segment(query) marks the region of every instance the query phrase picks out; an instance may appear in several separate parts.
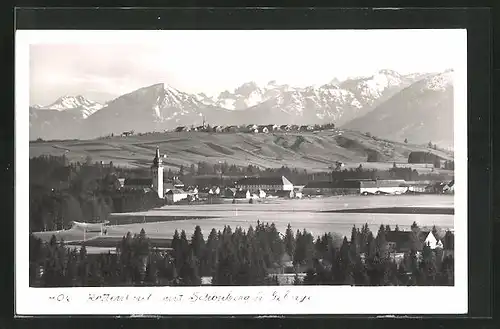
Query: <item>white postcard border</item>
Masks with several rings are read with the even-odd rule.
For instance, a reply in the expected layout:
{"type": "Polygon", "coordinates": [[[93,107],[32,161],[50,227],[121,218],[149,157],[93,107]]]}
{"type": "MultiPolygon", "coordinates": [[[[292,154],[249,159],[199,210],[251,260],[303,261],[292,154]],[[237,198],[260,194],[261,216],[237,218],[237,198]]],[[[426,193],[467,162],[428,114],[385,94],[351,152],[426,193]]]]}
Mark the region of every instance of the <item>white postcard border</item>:
{"type": "Polygon", "coordinates": [[[282,314],[466,314],[468,307],[467,241],[467,31],[463,29],[450,30],[449,38],[456,40],[456,58],[450,59],[450,66],[455,69],[454,89],[455,117],[454,124],[455,178],[455,287],[359,287],[325,286],[193,287],[150,287],[70,288],[29,288],[29,250],[28,246],[29,212],[26,196],[29,186],[29,120],[28,116],[29,98],[29,45],[36,43],[135,43],[156,42],[162,33],[172,33],[172,31],[119,31],[17,30],[15,37],[15,144],[15,314],[20,315],[62,315],[66,314],[91,315],[126,315],[130,314],[157,315],[222,314],[226,315],[249,314],[269,315],[282,314]],[[123,301],[92,301],[89,296],[107,294],[130,298],[123,301]],[[201,296],[206,294],[226,297],[226,301],[203,301],[193,296],[201,296]],[[182,301],[174,301],[179,294],[183,295],[182,301]],[[229,292],[233,299],[227,298],[229,292]],[[246,301],[243,296],[249,296],[246,301]]]}

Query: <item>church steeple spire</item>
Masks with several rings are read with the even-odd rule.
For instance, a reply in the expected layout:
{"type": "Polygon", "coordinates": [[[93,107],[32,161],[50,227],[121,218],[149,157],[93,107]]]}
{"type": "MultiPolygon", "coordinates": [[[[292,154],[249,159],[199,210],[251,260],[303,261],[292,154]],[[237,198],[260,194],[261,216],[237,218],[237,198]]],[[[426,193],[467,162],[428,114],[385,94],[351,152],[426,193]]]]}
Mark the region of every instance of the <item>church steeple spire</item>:
{"type": "Polygon", "coordinates": [[[153,162],[153,166],[157,167],[162,165],[162,160],[160,154],[159,148],[157,145],[156,151],[155,158],[154,156],[153,162]]]}
{"type": "Polygon", "coordinates": [[[164,197],[163,180],[163,170],[162,159],[160,155],[159,148],[157,146],[155,156],[153,160],[153,164],[151,165],[152,177],[152,182],[153,190],[157,192],[159,198],[163,199],[164,197]]]}

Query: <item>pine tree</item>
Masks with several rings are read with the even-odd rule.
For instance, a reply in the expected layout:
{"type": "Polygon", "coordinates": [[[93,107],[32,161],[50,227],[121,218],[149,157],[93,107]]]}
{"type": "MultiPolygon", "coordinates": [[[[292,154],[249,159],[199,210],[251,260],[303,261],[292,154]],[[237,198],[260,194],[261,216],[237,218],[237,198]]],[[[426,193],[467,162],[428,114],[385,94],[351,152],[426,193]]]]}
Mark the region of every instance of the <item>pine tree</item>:
{"type": "Polygon", "coordinates": [[[179,276],[181,280],[183,285],[194,286],[201,285],[201,278],[199,274],[197,262],[196,257],[192,250],[191,251],[183,263],[179,271],[179,276]]]}
{"type": "Polygon", "coordinates": [[[411,226],[411,230],[414,231],[419,229],[419,227],[417,223],[416,222],[415,220],[411,226]]]}
{"type": "Polygon", "coordinates": [[[177,268],[181,266],[181,263],[183,255],[182,247],[179,234],[177,230],[175,230],[173,238],[171,245],[172,245],[174,261],[177,268]]]}
{"type": "Polygon", "coordinates": [[[149,286],[156,286],[158,283],[158,271],[157,266],[155,261],[150,258],[147,264],[145,276],[144,281],[145,284],[149,286]]]}
{"type": "Polygon", "coordinates": [[[237,261],[237,257],[231,244],[230,238],[223,236],[223,238],[218,249],[217,254],[217,260],[216,269],[212,281],[212,285],[234,285],[236,280],[235,279],[235,274],[240,265],[237,261]]]}
{"type": "Polygon", "coordinates": [[[205,248],[205,242],[200,226],[197,225],[191,239],[191,246],[193,251],[193,255],[198,259],[200,260],[202,259],[205,252],[204,250],[205,248]]]}
{"type": "Polygon", "coordinates": [[[271,224],[268,229],[267,236],[268,234],[268,240],[267,242],[270,248],[272,255],[272,262],[275,263],[279,263],[281,262],[281,258],[285,250],[285,246],[283,241],[280,236],[278,231],[274,223],[271,223],[271,224]]]}
{"type": "Polygon", "coordinates": [[[437,238],[435,239],[439,239],[438,232],[438,231],[435,225],[433,225],[432,230],[432,234],[437,238]]]}
{"type": "Polygon", "coordinates": [[[80,249],[79,253],[78,262],[78,274],[79,282],[81,286],[86,286],[88,281],[89,271],[89,266],[87,258],[87,253],[85,245],[83,245],[80,249]]]}
{"type": "Polygon", "coordinates": [[[386,257],[387,247],[386,234],[385,229],[383,225],[381,225],[377,234],[376,241],[377,249],[381,258],[385,258],[386,257]]]}
{"type": "Polygon", "coordinates": [[[292,257],[294,256],[295,250],[295,238],[290,224],[288,224],[285,235],[284,241],[285,247],[285,251],[292,257]]]}

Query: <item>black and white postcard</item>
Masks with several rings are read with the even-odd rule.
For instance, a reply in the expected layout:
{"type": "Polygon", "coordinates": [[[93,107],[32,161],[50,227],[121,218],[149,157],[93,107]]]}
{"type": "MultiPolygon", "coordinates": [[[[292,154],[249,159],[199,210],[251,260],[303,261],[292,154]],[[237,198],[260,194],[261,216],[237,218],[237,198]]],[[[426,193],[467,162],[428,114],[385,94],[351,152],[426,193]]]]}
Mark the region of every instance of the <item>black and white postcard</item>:
{"type": "Polygon", "coordinates": [[[467,33],[465,29],[382,30],[168,30],[147,31],[21,30],[16,32],[16,173],[16,206],[15,241],[16,313],[22,315],[45,314],[183,315],[190,314],[454,314],[467,312],[467,33]]]}

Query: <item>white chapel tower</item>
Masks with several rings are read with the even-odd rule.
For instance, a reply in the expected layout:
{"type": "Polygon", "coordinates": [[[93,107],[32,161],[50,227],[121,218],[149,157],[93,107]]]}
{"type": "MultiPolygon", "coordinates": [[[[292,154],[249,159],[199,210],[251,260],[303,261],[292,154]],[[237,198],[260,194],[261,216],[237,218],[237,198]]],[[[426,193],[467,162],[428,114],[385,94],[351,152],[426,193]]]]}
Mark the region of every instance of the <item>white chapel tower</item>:
{"type": "Polygon", "coordinates": [[[153,159],[153,163],[151,167],[152,175],[152,182],[153,190],[157,193],[159,198],[163,199],[164,197],[163,186],[163,167],[162,160],[160,156],[159,148],[157,146],[156,151],[155,158],[153,159]]]}

